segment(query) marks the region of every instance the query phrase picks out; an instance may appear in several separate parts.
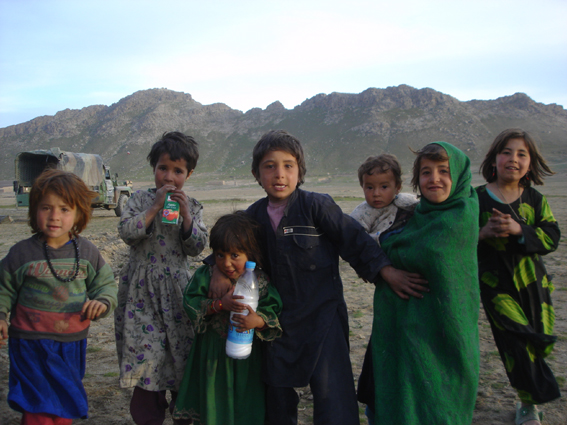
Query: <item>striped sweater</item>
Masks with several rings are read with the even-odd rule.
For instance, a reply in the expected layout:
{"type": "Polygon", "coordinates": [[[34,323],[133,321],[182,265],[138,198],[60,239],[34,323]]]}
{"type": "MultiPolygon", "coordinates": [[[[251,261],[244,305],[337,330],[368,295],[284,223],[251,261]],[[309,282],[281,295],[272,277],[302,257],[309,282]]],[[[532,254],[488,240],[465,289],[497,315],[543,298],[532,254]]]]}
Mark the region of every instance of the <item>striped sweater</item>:
{"type": "MultiPolygon", "coordinates": [[[[77,237],[80,254],[80,267],[76,280],[66,283],[62,282],[54,277],[46,260],[43,242],[35,235],[14,245],[0,264],[0,320],[5,320],[10,312],[9,337],[26,339],[50,339],[63,342],[77,341],[87,337],[90,321],[82,318],[81,311],[84,304],[88,299],[100,301],[107,305],[107,310],[101,317],[109,315],[115,309],[117,289],[112,270],[105,262],[98,250],[91,242],[81,237],[77,237]]],[[[57,274],[64,279],[73,275],[75,270],[75,246],[70,242],[59,249],[50,249],[50,260],[57,274]]]]}

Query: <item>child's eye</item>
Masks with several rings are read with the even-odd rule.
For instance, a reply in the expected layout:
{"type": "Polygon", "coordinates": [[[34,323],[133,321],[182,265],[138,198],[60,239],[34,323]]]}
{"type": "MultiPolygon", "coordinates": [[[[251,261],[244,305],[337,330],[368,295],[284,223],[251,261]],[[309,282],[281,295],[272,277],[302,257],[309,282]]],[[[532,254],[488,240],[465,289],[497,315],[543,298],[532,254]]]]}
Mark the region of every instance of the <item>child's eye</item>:
{"type": "Polygon", "coordinates": [[[240,258],[239,257],[240,255],[236,253],[234,253],[230,256],[234,259],[240,258]]]}

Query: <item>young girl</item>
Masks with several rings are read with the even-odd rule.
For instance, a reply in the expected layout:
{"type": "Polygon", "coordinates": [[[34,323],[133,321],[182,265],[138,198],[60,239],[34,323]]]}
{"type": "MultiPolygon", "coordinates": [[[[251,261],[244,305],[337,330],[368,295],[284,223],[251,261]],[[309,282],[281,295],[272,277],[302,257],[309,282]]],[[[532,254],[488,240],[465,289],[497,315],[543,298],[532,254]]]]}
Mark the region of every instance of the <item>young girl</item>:
{"type": "MultiPolygon", "coordinates": [[[[263,425],[265,420],[265,389],[261,378],[262,346],[255,336],[251,356],[243,360],[235,360],[228,357],[225,350],[230,311],[248,310],[248,316],[235,315],[233,320],[240,323],[239,332],[256,328],[255,335],[265,341],[271,341],[283,334],[278,319],[282,306],[280,297],[263,272],[257,270],[260,294],[257,312],[233,298],[234,287],[220,299],[209,299],[208,295],[212,266],[204,265],[195,272],[184,293],[184,308],[194,324],[197,335],[190,353],[173,418],[192,419],[195,424],[220,425],[263,425]]],[[[260,262],[260,250],[256,237],[259,225],[243,211],[221,216],[211,231],[211,241],[216,267],[234,283],[245,270],[246,261],[260,262]]]]}
{"type": "Polygon", "coordinates": [[[556,340],[553,335],[554,314],[550,296],[553,287],[540,256],[554,251],[559,243],[560,231],[545,197],[530,186],[532,182],[537,185],[543,185],[543,177],[554,174],[547,165],[531,136],[520,129],[508,129],[499,134],[494,141],[481,166],[481,172],[488,183],[477,188],[480,206],[480,230],[478,251],[481,297],[499,351],[511,384],[517,390],[521,402],[517,405],[516,424],[540,424],[536,404],[548,402],[560,397],[559,386],[544,359],[551,351],[556,340]]]}
{"type": "Polygon", "coordinates": [[[14,245],[0,264],[0,341],[9,337],[10,372],[8,402],[11,408],[23,413],[21,424],[72,424],[72,418],[86,418],[88,411],[87,397],[82,382],[85,373],[86,341],[90,321],[108,315],[116,305],[116,286],[112,270],[92,243],[78,236],[88,223],[91,215],[91,200],[98,195],[89,190],[82,180],[73,174],[57,170],[48,170],[38,177],[32,187],[29,200],[29,222],[34,236],[14,245]],[[11,311],[9,331],[6,319],[11,311]]]}
{"type": "Polygon", "coordinates": [[[166,390],[170,390],[174,399],[182,376],[193,336],[193,329],[182,307],[182,293],[190,277],[187,256],[196,256],[204,249],[208,238],[207,230],[202,220],[202,205],[182,192],[183,185],[193,172],[198,159],[197,145],[193,138],[178,132],[165,133],[152,147],[148,159],[153,169],[156,187],[147,191],[138,191],[129,200],[118,227],[120,236],[130,247],[130,260],[121,273],[115,321],[116,340],[120,372],[120,385],[124,388],[135,387],[130,406],[132,416],[136,424],[163,424],[168,404],[165,397],[166,390]],[[162,211],[168,192],[170,199],[179,203],[179,224],[169,224],[162,222],[162,211]]]}
{"type": "Polygon", "coordinates": [[[372,347],[375,388],[375,424],[471,424],[476,399],[479,369],[478,315],[479,301],[476,249],[478,234],[478,202],[476,193],[471,186],[470,162],[464,153],[448,143],[434,142],[419,150],[413,168],[412,185],[421,195],[413,216],[400,233],[394,234],[382,242],[382,247],[395,268],[418,273],[428,280],[430,291],[421,299],[403,300],[383,282],[376,284],[372,338],[372,347]]]}

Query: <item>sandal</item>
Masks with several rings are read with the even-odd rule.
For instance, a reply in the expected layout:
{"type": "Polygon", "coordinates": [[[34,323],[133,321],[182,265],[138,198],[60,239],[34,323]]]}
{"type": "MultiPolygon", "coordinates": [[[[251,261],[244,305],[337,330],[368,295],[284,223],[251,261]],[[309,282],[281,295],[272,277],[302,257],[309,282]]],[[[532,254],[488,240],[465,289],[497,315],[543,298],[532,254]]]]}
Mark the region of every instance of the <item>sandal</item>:
{"type": "Polygon", "coordinates": [[[518,425],[524,424],[525,422],[533,420],[538,421],[541,425],[541,421],[543,417],[543,412],[539,412],[535,405],[531,405],[522,407],[522,403],[519,401],[516,405],[516,413],[515,424],[518,425]]]}

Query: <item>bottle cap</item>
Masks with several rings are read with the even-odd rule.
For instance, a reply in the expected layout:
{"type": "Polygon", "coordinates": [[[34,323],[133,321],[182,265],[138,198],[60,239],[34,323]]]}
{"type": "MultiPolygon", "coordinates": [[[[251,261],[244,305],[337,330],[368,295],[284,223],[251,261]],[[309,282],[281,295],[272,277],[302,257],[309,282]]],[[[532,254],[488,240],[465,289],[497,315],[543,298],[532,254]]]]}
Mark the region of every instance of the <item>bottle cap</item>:
{"type": "Polygon", "coordinates": [[[247,261],[245,264],[245,268],[248,269],[253,269],[251,270],[255,269],[256,265],[256,263],[252,261],[247,261]]]}

